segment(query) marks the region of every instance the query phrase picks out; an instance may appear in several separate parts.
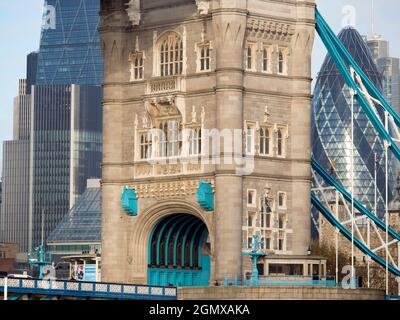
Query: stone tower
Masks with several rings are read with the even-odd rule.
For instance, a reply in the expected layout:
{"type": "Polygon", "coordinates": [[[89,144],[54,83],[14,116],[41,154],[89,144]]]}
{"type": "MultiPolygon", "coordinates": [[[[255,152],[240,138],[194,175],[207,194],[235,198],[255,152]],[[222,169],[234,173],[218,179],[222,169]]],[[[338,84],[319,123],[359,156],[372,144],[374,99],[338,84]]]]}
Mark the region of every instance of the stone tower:
{"type": "Polygon", "coordinates": [[[308,0],[167,0],[102,0],[100,30],[105,67],[104,100],[104,139],[102,219],[102,281],[186,285],[207,285],[225,278],[244,277],[248,261],[241,252],[251,246],[252,235],[256,233],[262,238],[264,247],[269,253],[283,256],[306,255],[310,242],[310,187],[311,181],[310,158],[311,53],[314,36],[314,0],[308,0]]]}

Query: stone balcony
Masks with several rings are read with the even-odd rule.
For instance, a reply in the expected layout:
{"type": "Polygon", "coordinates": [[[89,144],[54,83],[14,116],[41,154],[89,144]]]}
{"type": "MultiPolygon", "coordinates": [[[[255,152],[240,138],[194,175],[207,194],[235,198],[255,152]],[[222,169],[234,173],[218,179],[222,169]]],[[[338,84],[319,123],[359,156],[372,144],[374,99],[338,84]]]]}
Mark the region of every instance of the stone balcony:
{"type": "Polygon", "coordinates": [[[160,77],[147,81],[146,90],[146,95],[151,95],[166,94],[179,92],[183,92],[186,90],[185,85],[185,81],[182,77],[178,76],[174,76],[176,77],[168,77],[162,78],[160,77]]]}

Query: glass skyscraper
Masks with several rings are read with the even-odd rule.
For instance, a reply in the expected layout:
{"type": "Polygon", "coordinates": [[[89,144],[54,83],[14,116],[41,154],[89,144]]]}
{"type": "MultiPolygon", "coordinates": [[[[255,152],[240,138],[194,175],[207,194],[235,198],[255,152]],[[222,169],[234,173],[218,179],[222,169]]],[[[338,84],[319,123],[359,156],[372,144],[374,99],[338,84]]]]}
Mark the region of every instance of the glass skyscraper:
{"type": "Polygon", "coordinates": [[[101,85],[103,77],[103,67],[100,46],[99,35],[97,31],[99,23],[100,0],[47,0],[45,4],[38,62],[37,79],[36,84],[41,85],[60,84],[101,85]]]}
{"type": "Polygon", "coordinates": [[[44,229],[45,231],[44,238],[54,230],[67,212],[74,204],[77,198],[85,191],[87,178],[101,178],[102,140],[102,88],[97,86],[61,85],[35,85],[32,92],[33,98],[31,150],[31,188],[30,211],[33,246],[39,245],[41,239],[42,221],[42,212],[45,217],[44,229]]]}
{"type": "MultiPolygon", "coordinates": [[[[355,99],[354,110],[354,144],[351,143],[351,102],[350,91],[337,69],[332,58],[328,55],[325,60],[318,76],[314,92],[314,97],[312,109],[313,137],[313,156],[324,168],[332,172],[334,177],[350,192],[351,188],[351,150],[354,146],[355,198],[359,200],[370,210],[374,210],[375,200],[375,185],[374,181],[375,171],[375,154],[377,159],[377,181],[378,197],[377,206],[379,215],[384,212],[385,204],[385,155],[383,142],[355,99]]],[[[358,64],[377,87],[382,91],[382,77],[378,70],[370,51],[367,45],[359,33],[354,28],[345,28],[339,33],[339,38],[358,64]]],[[[395,178],[395,162],[390,154],[389,169],[389,201],[392,197],[392,190],[395,178]]]]}
{"type": "Polygon", "coordinates": [[[41,242],[42,212],[44,213],[44,240],[54,230],[77,200],[85,192],[87,178],[101,178],[102,142],[102,95],[103,67],[98,33],[100,0],[46,0],[44,4],[44,12],[40,45],[40,50],[29,55],[27,61],[27,79],[20,81],[20,91],[14,106],[14,140],[4,143],[3,170],[3,199],[0,217],[0,241],[18,243],[23,252],[30,251],[41,242]]]}
{"type": "Polygon", "coordinates": [[[31,142],[30,215],[32,247],[38,246],[41,239],[41,217],[44,212],[44,240],[54,230],[86,188],[87,178],[101,178],[102,140],[102,96],[103,66],[98,33],[100,0],[47,0],[44,5],[44,13],[38,61],[36,84],[32,91],[32,127],[31,142]]]}

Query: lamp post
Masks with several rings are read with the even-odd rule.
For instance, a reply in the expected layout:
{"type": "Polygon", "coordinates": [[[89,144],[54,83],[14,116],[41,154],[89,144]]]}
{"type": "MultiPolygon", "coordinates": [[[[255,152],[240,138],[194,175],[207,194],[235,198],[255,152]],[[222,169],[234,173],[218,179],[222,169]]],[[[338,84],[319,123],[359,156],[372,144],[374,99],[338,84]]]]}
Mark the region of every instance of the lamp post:
{"type": "Polygon", "coordinates": [[[258,278],[259,274],[258,272],[257,263],[259,258],[267,256],[267,254],[263,249],[262,251],[260,247],[263,243],[264,242],[259,240],[259,237],[257,234],[253,235],[253,239],[252,248],[250,252],[243,252],[243,255],[248,256],[250,256],[253,260],[253,271],[251,280],[252,284],[252,285],[257,286],[258,284],[258,278]]]}

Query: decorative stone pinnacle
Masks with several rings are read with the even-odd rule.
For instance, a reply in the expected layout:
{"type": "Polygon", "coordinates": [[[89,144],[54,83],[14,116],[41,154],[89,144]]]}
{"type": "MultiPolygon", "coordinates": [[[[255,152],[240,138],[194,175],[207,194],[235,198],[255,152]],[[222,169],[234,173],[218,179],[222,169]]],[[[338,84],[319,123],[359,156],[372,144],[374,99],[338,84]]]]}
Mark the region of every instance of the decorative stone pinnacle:
{"type": "Polygon", "coordinates": [[[133,26],[137,26],[139,25],[141,20],[140,5],[140,0],[130,0],[127,6],[126,12],[127,12],[129,19],[133,26]]]}
{"type": "Polygon", "coordinates": [[[208,0],[196,0],[196,3],[198,10],[199,15],[207,15],[209,13],[210,9],[210,1],[208,0]]]}

